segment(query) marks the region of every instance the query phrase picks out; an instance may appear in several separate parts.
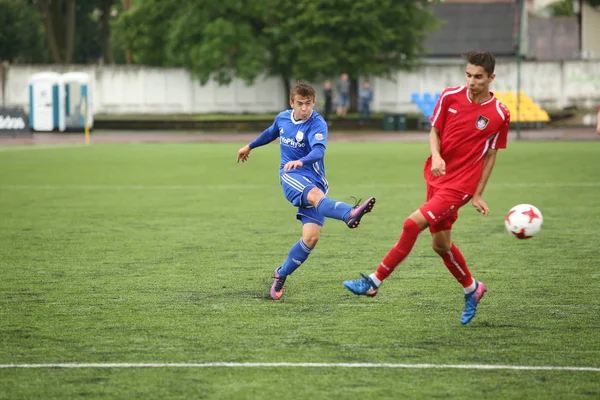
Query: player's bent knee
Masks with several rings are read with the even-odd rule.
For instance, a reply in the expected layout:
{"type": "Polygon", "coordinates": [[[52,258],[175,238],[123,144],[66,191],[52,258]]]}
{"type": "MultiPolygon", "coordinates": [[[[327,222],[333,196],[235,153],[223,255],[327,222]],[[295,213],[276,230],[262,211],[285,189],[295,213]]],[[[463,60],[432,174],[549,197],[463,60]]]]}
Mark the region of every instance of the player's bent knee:
{"type": "Polygon", "coordinates": [[[310,248],[314,248],[318,242],[319,238],[320,235],[312,234],[314,235],[307,235],[303,236],[303,242],[310,248]]]}
{"type": "Polygon", "coordinates": [[[443,232],[433,233],[432,249],[437,253],[441,255],[445,254],[451,250],[452,246],[452,241],[450,235],[443,232]]]}
{"type": "Polygon", "coordinates": [[[445,254],[450,251],[452,245],[440,244],[434,242],[432,246],[433,250],[438,254],[441,255],[445,254]]]}
{"type": "Polygon", "coordinates": [[[315,187],[311,188],[306,194],[306,198],[309,204],[315,207],[317,206],[319,202],[325,195],[319,188],[315,187]]]}
{"type": "Polygon", "coordinates": [[[321,232],[321,227],[315,224],[304,224],[302,234],[302,239],[305,245],[306,245],[310,248],[314,248],[319,240],[321,232]]]}

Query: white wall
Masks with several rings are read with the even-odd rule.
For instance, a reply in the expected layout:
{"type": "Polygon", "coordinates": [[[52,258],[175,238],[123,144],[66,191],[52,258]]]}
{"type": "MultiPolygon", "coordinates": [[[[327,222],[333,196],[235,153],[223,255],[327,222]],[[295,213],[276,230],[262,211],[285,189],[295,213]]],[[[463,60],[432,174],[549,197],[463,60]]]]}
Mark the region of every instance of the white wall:
{"type": "Polygon", "coordinates": [[[584,2],[582,8],[582,23],[582,42],[581,44],[582,52],[587,58],[600,59],[600,8],[595,8],[584,2]]]}
{"type": "Polygon", "coordinates": [[[212,81],[202,87],[186,70],[177,68],[156,68],[136,66],[70,66],[64,67],[52,65],[42,66],[28,66],[14,65],[8,70],[4,103],[0,106],[28,108],[28,88],[30,76],[36,72],[51,71],[62,73],[70,71],[86,72],[90,74],[90,88],[92,92],[92,105],[94,113],[117,114],[167,114],[190,113],[263,113],[282,109],[286,98],[281,80],[276,78],[258,78],[253,86],[247,87],[240,79],[227,86],[220,86],[212,81]]]}
{"type": "MultiPolygon", "coordinates": [[[[566,61],[564,62],[522,62],[521,67],[521,89],[545,108],[557,109],[572,105],[591,108],[600,106],[600,61],[566,61]]],[[[464,84],[464,64],[448,64],[446,65],[428,65],[413,73],[399,72],[396,77],[396,82],[384,80],[375,80],[374,85],[375,99],[373,108],[377,110],[390,111],[401,111],[409,106],[411,92],[417,91],[440,92],[444,88],[464,84]]],[[[496,69],[496,77],[491,87],[491,91],[516,91],[518,71],[516,62],[498,61],[496,69]]]]}
{"type": "MultiPolygon", "coordinates": [[[[238,80],[227,86],[220,86],[212,81],[202,86],[183,69],[122,66],[70,66],[62,68],[58,66],[26,66],[14,65],[8,69],[4,100],[0,106],[28,108],[28,81],[32,73],[51,70],[56,72],[79,71],[91,74],[92,105],[95,113],[114,114],[169,114],[202,113],[269,113],[281,110],[287,99],[281,80],[277,78],[259,78],[251,88],[238,80]]],[[[549,62],[523,62],[521,69],[521,89],[546,108],[555,109],[575,105],[592,108],[600,105],[600,61],[581,61],[549,62]]],[[[372,85],[375,95],[372,111],[409,112],[415,110],[415,106],[410,103],[411,93],[417,91],[441,92],[446,87],[464,84],[464,66],[460,63],[447,64],[427,64],[415,72],[398,72],[394,80],[372,79],[372,85]]],[[[497,76],[491,89],[497,91],[517,90],[517,63],[499,60],[496,71],[497,76]]],[[[317,104],[321,103],[321,84],[316,84],[317,104]]]]}

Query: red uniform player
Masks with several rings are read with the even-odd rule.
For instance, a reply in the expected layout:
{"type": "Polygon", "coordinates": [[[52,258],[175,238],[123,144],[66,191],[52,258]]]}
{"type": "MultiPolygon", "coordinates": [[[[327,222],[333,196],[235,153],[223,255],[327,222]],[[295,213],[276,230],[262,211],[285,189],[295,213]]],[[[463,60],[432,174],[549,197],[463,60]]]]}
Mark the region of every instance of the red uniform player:
{"type": "Polygon", "coordinates": [[[431,119],[430,145],[431,155],[425,162],[424,174],[427,185],[426,202],[405,220],[399,241],[393,246],[373,274],[360,279],[345,281],[344,286],[357,295],[375,296],[381,284],[410,253],[421,231],[429,227],[432,237],[434,251],[439,254],[448,269],[464,289],[465,303],[460,322],[467,325],[475,315],[477,305],[487,290],[485,284],[474,279],[461,252],[452,241],[451,229],[458,216],[458,209],[470,201],[477,210],[484,215],[489,215],[488,206],[481,197],[490,176],[496,159],[497,150],[506,147],[510,115],[508,110],[488,89],[494,78],[495,58],[491,53],[483,51],[473,51],[466,54],[466,76],[467,86],[448,88],[441,94],[431,119]]]}

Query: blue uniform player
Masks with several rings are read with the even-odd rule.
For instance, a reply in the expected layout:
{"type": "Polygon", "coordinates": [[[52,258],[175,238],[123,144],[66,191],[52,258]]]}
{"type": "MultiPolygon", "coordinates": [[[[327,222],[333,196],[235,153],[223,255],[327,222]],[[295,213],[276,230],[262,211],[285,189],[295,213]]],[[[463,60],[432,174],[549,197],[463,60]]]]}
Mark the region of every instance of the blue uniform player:
{"type": "Polygon", "coordinates": [[[351,229],[358,227],[363,216],[372,210],[376,199],[372,197],[360,205],[353,206],[327,197],[328,187],[323,159],[327,143],[327,125],[322,116],[313,110],[315,103],[315,91],[311,86],[303,82],[297,82],[290,91],[290,105],[293,109],[280,112],[270,127],[264,131],[253,141],[239,150],[237,156],[237,161],[246,162],[252,149],[265,145],[279,138],[281,154],[280,173],[280,182],[286,199],[298,209],[296,217],[302,224],[302,238],[292,246],[284,263],[274,271],[274,280],[270,293],[272,299],[279,300],[283,294],[286,277],[294,272],[308,257],[318,242],[326,217],[341,220],[351,229]]]}

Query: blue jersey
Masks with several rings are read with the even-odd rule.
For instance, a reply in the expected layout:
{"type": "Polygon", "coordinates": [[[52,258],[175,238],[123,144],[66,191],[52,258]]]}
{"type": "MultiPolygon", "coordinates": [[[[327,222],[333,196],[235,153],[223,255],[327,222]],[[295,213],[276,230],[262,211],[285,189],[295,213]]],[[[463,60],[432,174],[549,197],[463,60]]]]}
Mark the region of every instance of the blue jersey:
{"type": "MultiPolygon", "coordinates": [[[[299,160],[309,154],[315,145],[321,145],[326,148],[327,142],[327,135],[328,131],[326,123],[321,115],[314,110],[307,120],[296,121],[293,116],[293,110],[285,110],[278,114],[273,123],[267,130],[274,140],[279,135],[281,157],[280,166],[280,175],[283,171],[283,167],[287,162],[292,161],[299,160]]],[[[325,176],[325,171],[324,162],[322,159],[314,163],[306,165],[295,170],[311,176],[317,182],[319,182],[327,191],[328,185],[325,176]]]]}

